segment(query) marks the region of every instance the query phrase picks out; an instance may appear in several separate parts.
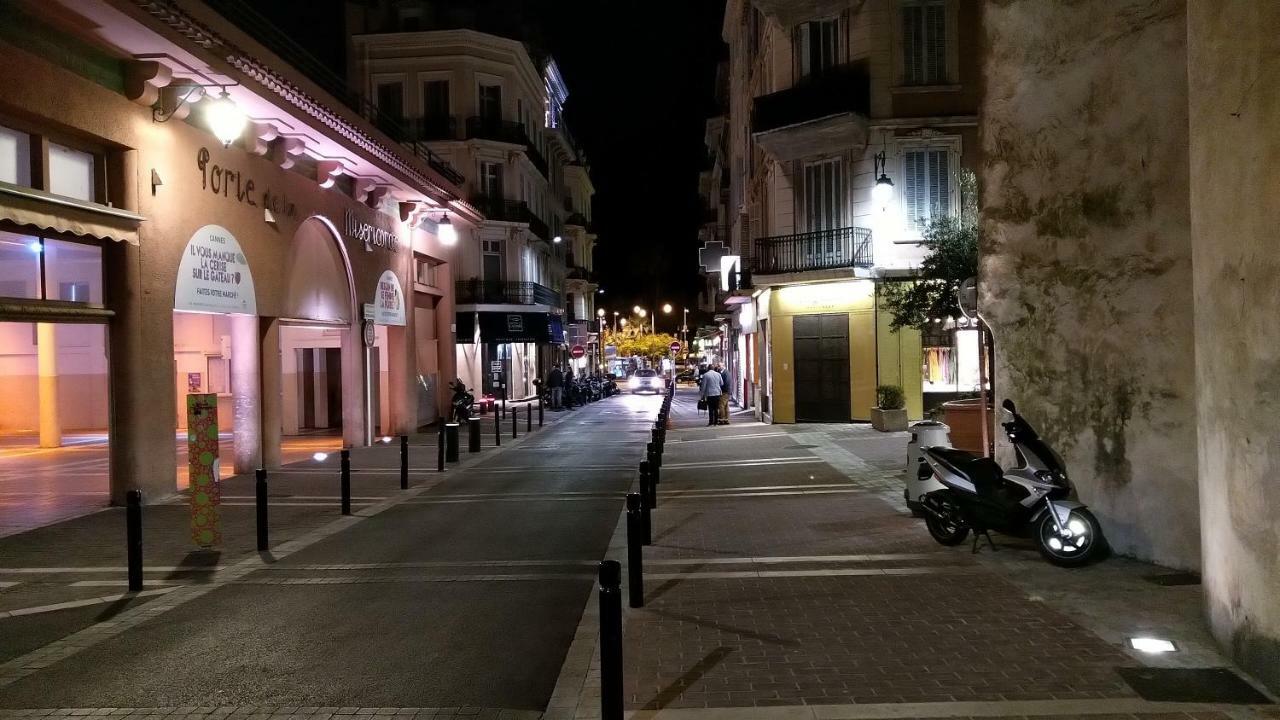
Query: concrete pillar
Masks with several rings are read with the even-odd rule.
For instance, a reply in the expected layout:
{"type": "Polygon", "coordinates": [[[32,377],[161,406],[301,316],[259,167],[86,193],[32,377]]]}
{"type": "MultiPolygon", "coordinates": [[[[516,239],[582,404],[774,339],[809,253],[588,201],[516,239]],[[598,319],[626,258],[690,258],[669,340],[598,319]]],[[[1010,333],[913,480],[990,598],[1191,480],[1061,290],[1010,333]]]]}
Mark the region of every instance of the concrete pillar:
{"type": "Polygon", "coordinates": [[[410,433],[415,431],[417,408],[415,348],[412,339],[412,322],[403,327],[387,327],[387,349],[388,370],[386,381],[388,386],[389,412],[390,424],[383,429],[386,434],[397,435],[410,433]]]}
{"type": "Polygon", "coordinates": [[[229,419],[232,425],[234,467],[236,473],[248,473],[261,466],[262,460],[261,364],[260,353],[259,321],[256,316],[232,315],[230,319],[231,337],[231,382],[233,394],[233,418],[229,419]]]}
{"type": "Polygon", "coordinates": [[[341,360],[343,412],[343,443],[352,447],[369,445],[369,431],[366,425],[366,405],[367,401],[366,386],[366,353],[362,338],[360,324],[357,320],[352,327],[341,334],[341,360]]]}
{"type": "Polygon", "coordinates": [[[261,358],[261,399],[262,465],[270,469],[279,468],[282,463],[281,449],[283,428],[283,406],[284,402],[280,327],[276,318],[260,318],[259,322],[261,358]]]}
{"type": "MultiPolygon", "coordinates": [[[[456,337],[453,329],[455,321],[454,296],[453,263],[443,263],[437,267],[437,278],[440,285],[445,291],[435,305],[435,321],[436,327],[438,380],[436,391],[437,410],[440,417],[447,417],[450,400],[449,384],[458,378],[457,366],[456,337]]],[[[471,390],[478,398],[481,393],[481,381],[484,369],[476,374],[471,390]]],[[[469,345],[479,357],[480,344],[469,345]]],[[[475,324],[478,328],[478,314],[475,324]]]]}
{"type": "Polygon", "coordinates": [[[309,380],[312,386],[312,407],[314,415],[314,427],[318,429],[329,428],[328,387],[328,377],[330,369],[327,364],[327,353],[325,348],[315,348],[306,350],[312,357],[312,365],[313,371],[309,380]]]}
{"type": "Polygon", "coordinates": [[[61,430],[59,417],[56,325],[51,323],[37,323],[39,426],[39,446],[43,448],[56,448],[61,446],[61,430]]]}

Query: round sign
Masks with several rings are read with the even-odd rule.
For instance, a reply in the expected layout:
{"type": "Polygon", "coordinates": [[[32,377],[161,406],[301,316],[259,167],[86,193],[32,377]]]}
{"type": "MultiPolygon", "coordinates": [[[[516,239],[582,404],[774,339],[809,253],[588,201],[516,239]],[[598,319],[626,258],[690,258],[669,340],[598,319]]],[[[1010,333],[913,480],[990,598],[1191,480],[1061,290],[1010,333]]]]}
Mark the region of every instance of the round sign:
{"type": "Polygon", "coordinates": [[[570,353],[573,358],[582,358],[585,354],[585,348],[580,345],[575,345],[571,348],[570,353]]]}
{"type": "Polygon", "coordinates": [[[670,351],[674,354],[680,352],[682,345],[677,341],[672,341],[669,346],[670,351]]]}
{"type": "Polygon", "coordinates": [[[363,338],[365,346],[370,348],[374,347],[376,340],[376,324],[371,320],[365,320],[363,327],[363,338]]]}

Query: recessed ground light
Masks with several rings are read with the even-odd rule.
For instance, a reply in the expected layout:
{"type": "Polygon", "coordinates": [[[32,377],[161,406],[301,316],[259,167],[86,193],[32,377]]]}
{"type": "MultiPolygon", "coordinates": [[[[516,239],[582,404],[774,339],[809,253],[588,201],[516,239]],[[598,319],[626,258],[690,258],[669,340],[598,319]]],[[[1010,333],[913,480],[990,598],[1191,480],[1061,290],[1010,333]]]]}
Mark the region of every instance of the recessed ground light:
{"type": "Polygon", "coordinates": [[[328,458],[328,454],[323,452],[317,452],[313,454],[313,459],[317,462],[322,462],[328,458]]]}
{"type": "Polygon", "coordinates": [[[392,440],[393,439],[389,436],[384,436],[381,438],[381,442],[385,444],[389,444],[392,440]]]}
{"type": "Polygon", "coordinates": [[[1128,638],[1128,644],[1132,649],[1151,654],[1156,654],[1174,652],[1178,650],[1177,646],[1172,642],[1164,639],[1149,637],[1137,637],[1133,638],[1128,638]]]}

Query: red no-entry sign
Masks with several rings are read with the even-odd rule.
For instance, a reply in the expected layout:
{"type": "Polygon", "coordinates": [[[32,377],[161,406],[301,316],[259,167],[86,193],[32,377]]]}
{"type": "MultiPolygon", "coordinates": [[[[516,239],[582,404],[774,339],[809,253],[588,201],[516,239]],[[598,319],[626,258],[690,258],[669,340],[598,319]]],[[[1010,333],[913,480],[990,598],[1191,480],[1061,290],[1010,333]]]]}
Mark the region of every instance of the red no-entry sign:
{"type": "Polygon", "coordinates": [[[580,345],[574,345],[570,351],[572,357],[576,359],[585,356],[585,348],[580,345]]]}
{"type": "Polygon", "coordinates": [[[680,352],[682,346],[679,341],[673,341],[669,347],[670,351],[674,354],[680,352]]]}

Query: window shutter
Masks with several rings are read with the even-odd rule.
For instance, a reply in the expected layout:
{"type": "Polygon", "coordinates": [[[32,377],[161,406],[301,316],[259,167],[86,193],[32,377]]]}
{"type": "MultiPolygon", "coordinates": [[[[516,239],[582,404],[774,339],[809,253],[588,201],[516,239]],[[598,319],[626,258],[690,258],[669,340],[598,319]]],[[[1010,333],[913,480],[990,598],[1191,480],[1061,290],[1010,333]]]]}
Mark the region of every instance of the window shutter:
{"type": "Polygon", "coordinates": [[[913,225],[919,227],[925,214],[926,174],[924,157],[925,153],[916,151],[905,153],[905,178],[904,199],[908,220],[913,225]]]}
{"type": "Polygon", "coordinates": [[[950,211],[950,189],[949,156],[947,150],[930,150],[929,155],[930,194],[929,217],[949,215],[950,211]]]}
{"type": "Polygon", "coordinates": [[[946,41],[945,4],[932,4],[923,8],[924,14],[925,47],[926,51],[926,68],[924,82],[932,84],[941,84],[947,82],[946,55],[946,41]]]}
{"type": "Polygon", "coordinates": [[[921,62],[922,26],[922,8],[918,6],[904,6],[902,10],[903,52],[903,80],[906,85],[919,84],[923,82],[921,62]]]}

